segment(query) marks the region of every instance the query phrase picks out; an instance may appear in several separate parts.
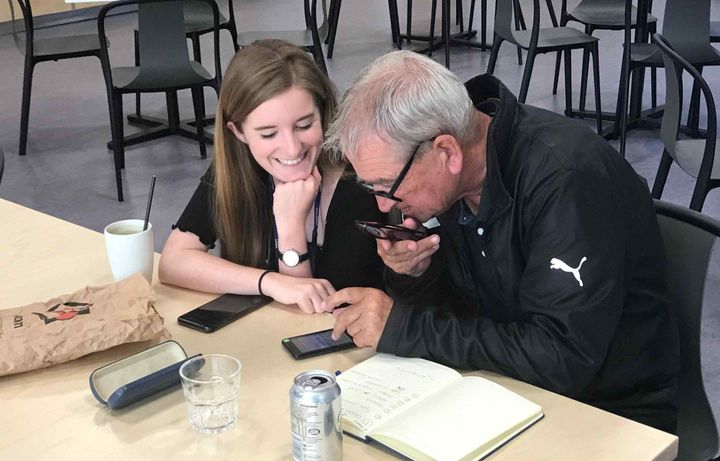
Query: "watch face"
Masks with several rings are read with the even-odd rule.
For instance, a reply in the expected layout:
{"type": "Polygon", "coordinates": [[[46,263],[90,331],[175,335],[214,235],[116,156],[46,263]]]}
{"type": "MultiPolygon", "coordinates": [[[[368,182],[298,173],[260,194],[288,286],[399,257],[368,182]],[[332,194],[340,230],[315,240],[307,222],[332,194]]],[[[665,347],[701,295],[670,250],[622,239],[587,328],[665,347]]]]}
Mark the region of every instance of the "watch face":
{"type": "Polygon", "coordinates": [[[294,250],[286,250],[282,255],[282,259],[284,264],[289,267],[295,267],[299,262],[299,257],[298,253],[294,250]]]}

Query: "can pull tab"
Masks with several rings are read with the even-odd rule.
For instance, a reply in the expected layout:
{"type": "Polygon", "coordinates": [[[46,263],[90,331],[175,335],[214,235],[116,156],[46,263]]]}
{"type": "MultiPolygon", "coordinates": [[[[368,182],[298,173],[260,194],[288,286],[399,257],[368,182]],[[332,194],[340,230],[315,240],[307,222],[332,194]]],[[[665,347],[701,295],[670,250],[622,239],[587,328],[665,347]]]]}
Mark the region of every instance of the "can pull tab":
{"type": "Polygon", "coordinates": [[[308,379],[301,384],[302,390],[313,390],[322,385],[328,382],[327,378],[320,376],[313,376],[308,379]]]}

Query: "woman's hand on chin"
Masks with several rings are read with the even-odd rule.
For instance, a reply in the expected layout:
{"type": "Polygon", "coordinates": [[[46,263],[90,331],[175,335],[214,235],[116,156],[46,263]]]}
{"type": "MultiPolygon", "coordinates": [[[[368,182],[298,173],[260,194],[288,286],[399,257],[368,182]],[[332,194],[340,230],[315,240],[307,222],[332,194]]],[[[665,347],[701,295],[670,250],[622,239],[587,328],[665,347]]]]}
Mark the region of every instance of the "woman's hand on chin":
{"type": "Polygon", "coordinates": [[[316,165],[310,174],[306,179],[283,183],[278,181],[276,184],[273,196],[273,211],[278,229],[290,229],[304,234],[305,222],[321,184],[321,175],[316,165]]]}
{"type": "Polygon", "coordinates": [[[273,298],[274,300],[284,304],[297,304],[301,311],[305,313],[310,314],[317,312],[322,312],[323,301],[336,291],[329,281],[324,279],[304,278],[295,277],[273,272],[268,274],[263,280],[263,293],[273,298]]]}

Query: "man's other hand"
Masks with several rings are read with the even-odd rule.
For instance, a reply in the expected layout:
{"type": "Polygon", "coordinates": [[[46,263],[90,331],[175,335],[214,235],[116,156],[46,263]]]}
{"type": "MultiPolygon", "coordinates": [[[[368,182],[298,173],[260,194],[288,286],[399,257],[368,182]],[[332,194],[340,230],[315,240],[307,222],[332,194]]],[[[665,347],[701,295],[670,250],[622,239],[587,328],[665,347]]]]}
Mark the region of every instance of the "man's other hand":
{"type": "Polygon", "coordinates": [[[393,304],[393,300],[381,290],[370,288],[346,288],[333,294],[326,299],[324,305],[324,310],[331,311],[336,318],[332,336],[336,341],[345,330],[352,337],[355,344],[360,347],[369,347],[376,348],[383,331],[393,304]],[[334,309],[345,303],[350,304],[349,307],[334,309]]]}

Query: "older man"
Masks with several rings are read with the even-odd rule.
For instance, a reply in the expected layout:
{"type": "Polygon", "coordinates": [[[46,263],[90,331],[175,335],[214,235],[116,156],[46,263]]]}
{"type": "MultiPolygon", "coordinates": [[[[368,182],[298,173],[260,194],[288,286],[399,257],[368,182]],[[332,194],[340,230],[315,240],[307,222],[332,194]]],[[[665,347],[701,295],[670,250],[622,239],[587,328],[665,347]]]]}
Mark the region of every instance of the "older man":
{"type": "Polygon", "coordinates": [[[327,311],[346,302],[352,306],[336,310],[335,335],[346,329],[359,345],[399,355],[423,357],[463,369],[484,369],[502,373],[671,432],[676,420],[675,402],[679,356],[677,333],[665,291],[663,248],[652,202],[645,183],[609,144],[580,123],[521,103],[493,76],[481,75],[463,85],[451,72],[426,57],[408,52],[397,52],[381,57],[364,70],[345,96],[328,138],[328,145],[345,154],[383,212],[398,210],[405,216],[405,225],[412,227],[435,217],[440,224],[429,237],[419,241],[378,242],[378,251],[388,268],[387,281],[392,298],[379,290],[355,288],[341,290],[327,300],[327,311]]]}

